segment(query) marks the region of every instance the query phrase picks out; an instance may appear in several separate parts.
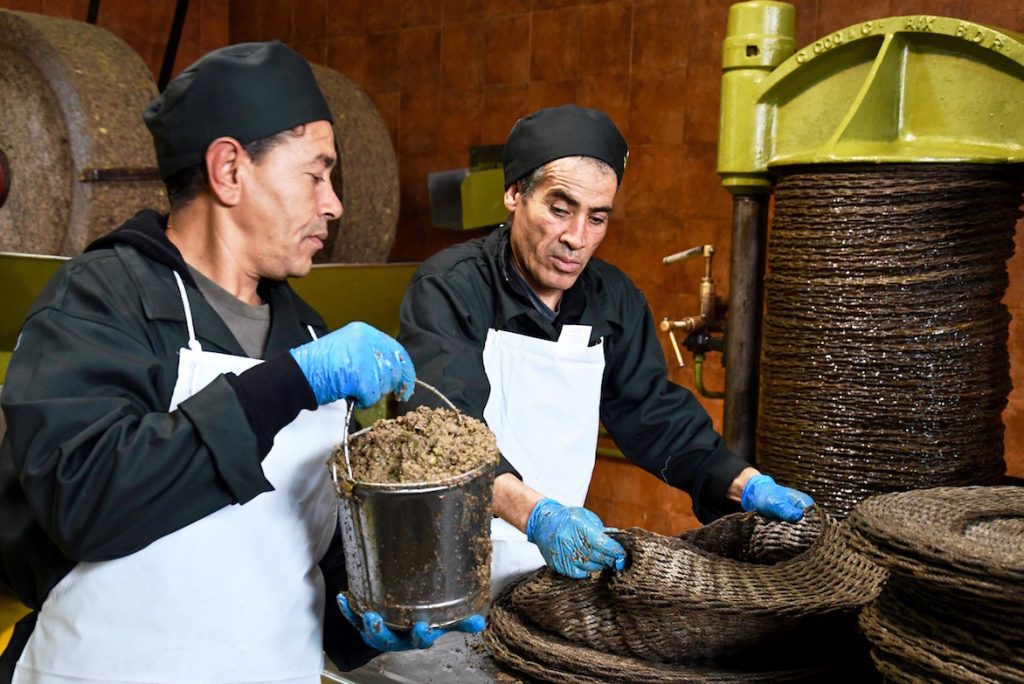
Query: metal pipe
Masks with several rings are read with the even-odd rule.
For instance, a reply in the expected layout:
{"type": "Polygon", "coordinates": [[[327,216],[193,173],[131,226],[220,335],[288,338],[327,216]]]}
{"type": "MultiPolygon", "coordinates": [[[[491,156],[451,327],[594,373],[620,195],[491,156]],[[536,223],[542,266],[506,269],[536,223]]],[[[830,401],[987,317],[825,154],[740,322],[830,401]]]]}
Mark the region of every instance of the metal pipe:
{"type": "Polygon", "coordinates": [[[7,159],[2,150],[0,150],[0,207],[2,207],[8,196],[10,188],[10,174],[7,159]]]}
{"type": "Polygon", "coordinates": [[[161,93],[170,81],[173,70],[189,4],[189,0],[178,0],[176,5],[168,40],[165,49],[163,61],[158,81],[158,88],[161,93]]]}
{"type": "Polygon", "coordinates": [[[133,168],[120,167],[116,168],[92,168],[83,170],[79,176],[79,181],[87,183],[94,182],[130,182],[156,180],[160,180],[160,175],[157,167],[143,168],[133,168]]]}
{"type": "Polygon", "coordinates": [[[733,209],[729,297],[725,349],[726,381],[723,435],[726,445],[741,457],[753,463],[755,458],[755,444],[758,410],[759,372],[765,263],[768,194],[738,194],[733,196],[733,209]]]}
{"type": "Polygon", "coordinates": [[[721,391],[715,391],[707,389],[704,383],[703,374],[703,369],[705,358],[705,354],[694,354],[694,386],[701,395],[707,398],[714,399],[721,399],[725,397],[725,392],[721,391]]]}
{"type": "Polygon", "coordinates": [[[90,0],[87,10],[87,15],[86,20],[88,24],[96,25],[98,20],[100,5],[100,0],[90,0]]]}
{"type": "Polygon", "coordinates": [[[663,262],[664,265],[670,265],[677,262],[702,253],[704,249],[704,245],[698,245],[698,246],[664,257],[663,262]]]}
{"type": "Polygon", "coordinates": [[[701,315],[682,318],[681,320],[673,321],[666,318],[659,323],[659,329],[663,332],[667,332],[677,330],[687,333],[705,326],[705,317],[701,315]]]}

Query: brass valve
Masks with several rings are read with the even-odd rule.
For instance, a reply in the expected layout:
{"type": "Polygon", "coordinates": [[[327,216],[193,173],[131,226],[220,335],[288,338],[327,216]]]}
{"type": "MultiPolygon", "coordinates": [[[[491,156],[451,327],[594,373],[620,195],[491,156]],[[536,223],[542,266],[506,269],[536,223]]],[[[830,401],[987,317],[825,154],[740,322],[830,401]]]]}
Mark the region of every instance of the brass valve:
{"type": "Polygon", "coordinates": [[[699,286],[700,313],[677,320],[663,319],[659,326],[661,331],[667,332],[680,369],[686,366],[674,332],[681,331],[688,334],[683,344],[694,354],[694,386],[700,394],[709,398],[724,398],[724,392],[708,390],[704,385],[703,372],[705,354],[709,351],[723,351],[723,337],[713,337],[717,323],[716,308],[718,304],[712,274],[712,261],[715,251],[713,245],[702,245],[663,258],[663,264],[669,265],[694,256],[703,255],[705,262],[705,270],[699,286]]]}
{"type": "Polygon", "coordinates": [[[686,317],[679,320],[663,319],[659,325],[660,331],[668,333],[679,367],[686,367],[674,331],[679,330],[688,334],[698,330],[711,327],[715,322],[716,295],[714,282],[712,276],[712,260],[715,253],[714,247],[708,244],[694,247],[687,250],[664,257],[663,264],[667,266],[694,256],[703,255],[705,262],[705,272],[699,287],[700,311],[698,315],[686,317]]]}

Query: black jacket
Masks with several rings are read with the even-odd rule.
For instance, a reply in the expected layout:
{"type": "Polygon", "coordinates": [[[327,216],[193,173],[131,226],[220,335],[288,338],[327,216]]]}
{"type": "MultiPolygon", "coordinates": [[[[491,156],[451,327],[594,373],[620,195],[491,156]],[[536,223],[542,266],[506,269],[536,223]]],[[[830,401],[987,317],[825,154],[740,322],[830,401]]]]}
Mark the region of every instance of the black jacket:
{"type": "MultiPolygon", "coordinates": [[[[706,412],[691,392],[669,381],[667,368],[649,307],[643,295],[622,271],[598,259],[591,259],[572,288],[565,292],[556,319],[551,323],[538,312],[512,276],[507,225],[488,236],[448,248],[420,265],[402,303],[399,341],[406,346],[416,366],[418,377],[438,388],[462,410],[482,420],[490,389],[481,357],[488,328],[549,340],[557,340],[563,324],[591,325],[591,346],[603,338],[605,365],[600,402],[600,419],[626,457],[662,480],[691,494],[695,515],[704,523],[739,508],[725,498],[729,485],[748,464],[726,448],[706,412]]],[[[516,472],[504,458],[498,472],[516,472]]],[[[423,392],[414,395],[414,400],[434,401],[423,392]]],[[[571,420],[571,406],[567,406],[567,420],[571,420]]]]}
{"type": "MultiPolygon", "coordinates": [[[[239,375],[224,375],[180,405],[179,411],[167,412],[177,373],[178,351],[189,339],[173,270],[184,279],[199,341],[206,350],[245,356],[231,332],[199,292],[181,256],[165,234],[166,218],[145,210],[116,231],[92,243],[84,254],[63,265],[34,303],[24,323],[1,396],[8,429],[0,448],[0,575],[33,612],[18,624],[13,640],[0,659],[0,682],[8,681],[34,625],[36,613],[53,587],[79,562],[101,561],[125,556],[230,504],[242,504],[272,488],[261,467],[277,433],[303,410],[316,408],[315,396],[287,349],[309,341],[308,325],[325,334],[324,320],[283,282],[263,281],[258,290],[271,307],[272,322],[263,363],[239,375]]],[[[334,606],[334,594],[347,585],[339,530],[321,564],[328,590],[326,651],[342,669],[355,667],[372,654],[334,606]]]]}

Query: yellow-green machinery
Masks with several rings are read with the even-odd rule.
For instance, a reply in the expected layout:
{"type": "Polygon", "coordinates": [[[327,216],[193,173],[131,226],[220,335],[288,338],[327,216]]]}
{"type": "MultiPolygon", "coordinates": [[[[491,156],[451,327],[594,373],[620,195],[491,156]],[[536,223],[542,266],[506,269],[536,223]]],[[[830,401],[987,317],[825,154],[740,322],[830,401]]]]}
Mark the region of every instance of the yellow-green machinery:
{"type": "Polygon", "coordinates": [[[724,436],[737,452],[752,459],[758,408],[758,378],[768,202],[776,169],[799,164],[965,162],[987,164],[1024,163],[1024,35],[963,20],[927,15],[897,16],[862,22],[830,33],[798,51],[794,41],[795,10],[789,3],[756,0],[731,6],[724,45],[718,170],[734,201],[728,324],[725,358],[727,366],[724,436]]]}
{"type": "MultiPolygon", "coordinates": [[[[334,329],[354,320],[365,321],[394,336],[398,331],[398,309],[403,294],[416,268],[416,264],[333,264],[315,265],[307,277],[292,281],[293,288],[320,312],[330,328],[334,329]]],[[[0,290],[4,295],[0,300],[0,386],[4,380],[9,359],[16,343],[18,331],[34,299],[42,290],[48,280],[67,259],[63,257],[0,253],[0,290]]]]}
{"type": "Polygon", "coordinates": [[[503,146],[499,145],[470,147],[469,167],[428,173],[428,185],[432,223],[436,227],[452,230],[469,230],[494,227],[504,222],[508,214],[503,202],[504,188],[504,176],[502,164],[503,146]]]}
{"type": "MultiPolygon", "coordinates": [[[[968,21],[924,14],[868,20],[836,31],[797,51],[794,42],[794,7],[782,2],[751,1],[732,5],[724,49],[718,170],[734,201],[726,363],[725,438],[732,448],[761,466],[782,481],[811,494],[820,508],[840,518],[858,510],[867,497],[908,490],[950,486],[944,507],[966,505],[963,486],[1004,484],[1002,415],[1011,386],[1008,344],[1010,314],[1003,302],[1024,185],[1024,35],[968,21]],[[769,199],[774,198],[772,225],[768,232],[769,199]]],[[[1001,618],[971,619],[956,599],[968,573],[966,557],[995,576],[1005,562],[981,561],[980,546],[961,552],[957,535],[1001,517],[987,500],[986,511],[959,530],[936,530],[924,544],[896,525],[878,536],[916,555],[924,547],[948,559],[953,592],[932,585],[907,590],[911,581],[934,575],[909,562],[895,569],[880,598],[860,617],[875,667],[889,681],[1005,679],[1021,676],[1022,661],[1013,654],[992,656],[987,644],[1005,642],[1001,618]],[[891,601],[905,590],[916,599],[891,601]],[[885,624],[870,626],[869,612],[885,624]],[[955,623],[963,639],[946,630],[955,623]]],[[[1019,549],[1020,529],[1007,527],[984,544],[1019,549]]],[[[911,513],[890,508],[892,520],[911,513]]],[[[1019,521],[1019,505],[1006,516],[1019,521]]]]}
{"type": "Polygon", "coordinates": [[[18,333],[31,304],[53,274],[66,259],[65,257],[0,253],[0,287],[5,294],[0,300],[0,387],[3,384],[11,354],[16,344],[18,333]]]}

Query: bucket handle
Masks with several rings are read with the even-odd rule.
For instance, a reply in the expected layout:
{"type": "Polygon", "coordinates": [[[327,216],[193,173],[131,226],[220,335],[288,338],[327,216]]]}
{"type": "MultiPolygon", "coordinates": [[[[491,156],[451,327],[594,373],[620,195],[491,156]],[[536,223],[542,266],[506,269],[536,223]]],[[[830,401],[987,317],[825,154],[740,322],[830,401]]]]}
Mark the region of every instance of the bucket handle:
{"type": "MultiPolygon", "coordinates": [[[[349,439],[348,430],[355,404],[353,401],[348,403],[343,429],[342,438],[343,452],[349,481],[353,480],[348,444],[349,439]]],[[[414,384],[419,385],[432,392],[442,400],[452,410],[458,411],[455,405],[443,394],[438,389],[427,383],[417,378],[414,384]]],[[[336,487],[339,485],[337,469],[333,460],[331,466],[332,478],[336,487]]]]}

